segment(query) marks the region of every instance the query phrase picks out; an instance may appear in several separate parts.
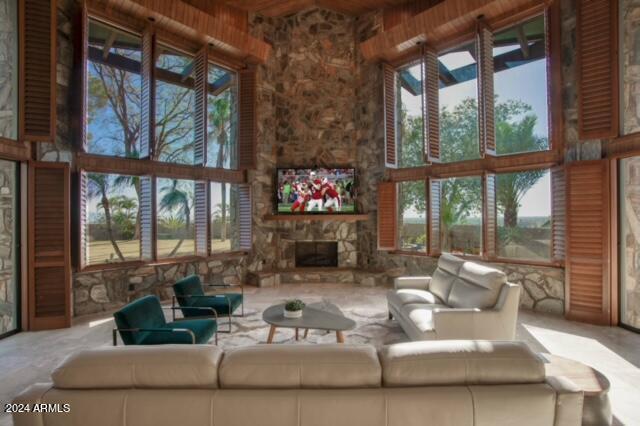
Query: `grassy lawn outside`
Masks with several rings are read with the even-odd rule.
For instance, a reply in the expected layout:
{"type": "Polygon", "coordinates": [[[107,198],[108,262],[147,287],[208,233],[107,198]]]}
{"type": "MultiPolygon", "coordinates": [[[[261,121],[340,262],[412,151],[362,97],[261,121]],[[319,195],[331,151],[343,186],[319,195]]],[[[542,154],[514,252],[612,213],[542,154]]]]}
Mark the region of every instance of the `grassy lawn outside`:
{"type": "MultiPolygon", "coordinates": [[[[110,241],[92,241],[88,243],[88,265],[110,263],[116,263],[120,261],[110,241]]],[[[117,243],[126,261],[139,260],[140,244],[139,240],[118,240],[117,243]]],[[[179,239],[157,240],[159,258],[168,256],[178,243],[179,239]]],[[[193,255],[195,251],[195,241],[192,239],[185,239],[174,257],[193,255]]],[[[212,252],[222,252],[231,250],[231,240],[227,239],[226,241],[212,240],[212,252]]]]}

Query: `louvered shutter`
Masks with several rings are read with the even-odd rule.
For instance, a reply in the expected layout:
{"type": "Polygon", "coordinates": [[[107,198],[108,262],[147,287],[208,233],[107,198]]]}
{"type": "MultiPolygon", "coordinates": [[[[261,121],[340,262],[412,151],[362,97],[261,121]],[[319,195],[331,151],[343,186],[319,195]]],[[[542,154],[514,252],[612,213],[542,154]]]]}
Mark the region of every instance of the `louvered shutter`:
{"type": "Polygon", "coordinates": [[[613,138],[618,136],[618,69],[617,0],[579,0],[577,8],[577,30],[576,34],[577,50],[578,90],[578,114],[579,136],[581,140],[607,138],[613,138]]]}
{"type": "Polygon", "coordinates": [[[83,152],[87,152],[87,143],[86,130],[87,124],[86,120],[88,109],[88,99],[87,95],[88,89],[88,76],[87,72],[88,56],[88,29],[89,25],[87,8],[84,2],[79,8],[75,18],[74,53],[74,70],[73,68],[74,81],[79,82],[71,88],[75,100],[72,113],[70,118],[75,136],[77,137],[76,146],[83,152]]]}
{"type": "Polygon", "coordinates": [[[238,131],[238,169],[254,169],[256,165],[257,114],[256,107],[257,85],[255,68],[251,68],[240,71],[238,74],[238,131]]]}
{"type": "Polygon", "coordinates": [[[398,168],[396,126],[396,94],[397,86],[395,69],[390,65],[385,63],[383,66],[383,96],[384,114],[385,150],[385,167],[398,168]]]}
{"type": "Polygon", "coordinates": [[[154,154],[155,122],[155,34],[153,26],[149,23],[142,34],[141,80],[141,101],[140,146],[140,158],[151,158],[154,154]]]}
{"type": "Polygon", "coordinates": [[[427,47],[424,52],[423,59],[423,74],[422,78],[423,86],[423,122],[425,126],[424,132],[425,138],[425,158],[428,163],[440,162],[440,141],[439,118],[439,72],[437,52],[432,47],[427,47]]]}
{"type": "Polygon", "coordinates": [[[194,165],[206,165],[207,145],[207,100],[208,94],[207,90],[208,68],[208,46],[202,48],[194,58],[194,67],[193,72],[194,76],[195,102],[194,137],[194,165]]]}
{"type": "Polygon", "coordinates": [[[28,280],[29,330],[39,330],[68,327],[71,323],[71,264],[70,241],[70,175],[68,163],[52,163],[30,162],[29,167],[29,192],[28,215],[29,245],[28,280]]]}
{"type": "Polygon", "coordinates": [[[252,235],[252,210],[251,189],[249,185],[238,185],[237,190],[238,197],[237,198],[237,206],[238,228],[239,249],[245,251],[251,251],[253,246],[252,235]]]}
{"type": "Polygon", "coordinates": [[[78,250],[79,265],[82,270],[88,263],[89,254],[87,250],[87,234],[86,230],[87,222],[87,208],[88,182],[87,173],[80,170],[78,178],[79,213],[78,250]]]}
{"type": "Polygon", "coordinates": [[[610,236],[609,175],[608,160],[573,162],[567,169],[567,220],[566,293],[567,318],[599,324],[609,324],[610,320],[609,243],[610,236]]]}
{"type": "Polygon", "coordinates": [[[440,223],[441,199],[441,181],[436,179],[428,179],[429,191],[429,209],[428,213],[429,217],[429,255],[436,256],[441,253],[441,227],[440,223]]]}
{"type": "Polygon", "coordinates": [[[142,260],[151,260],[155,258],[155,213],[155,187],[153,178],[149,176],[140,176],[140,198],[139,202],[140,216],[140,255],[142,260]]]}
{"type": "Polygon", "coordinates": [[[565,171],[564,167],[558,167],[551,170],[552,204],[552,259],[559,262],[565,260],[566,218],[566,186],[565,171]]]}
{"type": "Polygon", "coordinates": [[[47,141],[51,142],[55,140],[56,118],[56,41],[57,30],[56,25],[57,8],[55,0],[20,0],[23,4],[21,10],[21,37],[23,57],[21,57],[21,80],[22,85],[21,108],[22,138],[28,141],[47,141]]]}
{"type": "Polygon", "coordinates": [[[208,213],[209,207],[207,186],[208,182],[195,182],[194,199],[195,197],[195,215],[196,255],[205,257],[209,255],[209,236],[208,213]]]}
{"type": "Polygon", "coordinates": [[[481,156],[489,155],[496,156],[495,126],[494,119],[494,76],[493,49],[493,34],[489,27],[483,22],[479,20],[477,28],[477,46],[478,68],[478,106],[481,156]]]}
{"type": "Polygon", "coordinates": [[[378,226],[378,250],[387,251],[396,250],[397,246],[398,235],[397,231],[398,223],[397,194],[397,186],[395,182],[382,182],[378,184],[378,212],[377,216],[378,226]]]}
{"type": "Polygon", "coordinates": [[[487,257],[492,258],[497,256],[497,214],[496,191],[496,175],[493,173],[485,173],[484,186],[484,195],[483,199],[484,207],[484,214],[483,227],[484,231],[483,242],[484,250],[487,257]]]}

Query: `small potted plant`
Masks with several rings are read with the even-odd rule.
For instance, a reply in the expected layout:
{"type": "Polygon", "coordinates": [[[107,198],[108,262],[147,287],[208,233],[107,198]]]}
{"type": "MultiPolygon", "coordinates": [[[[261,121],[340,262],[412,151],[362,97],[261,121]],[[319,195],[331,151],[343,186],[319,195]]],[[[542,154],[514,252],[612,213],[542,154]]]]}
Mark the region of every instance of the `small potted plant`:
{"type": "Polygon", "coordinates": [[[305,303],[298,299],[294,299],[285,301],[284,312],[284,318],[298,318],[302,317],[303,308],[305,307],[305,303]]]}

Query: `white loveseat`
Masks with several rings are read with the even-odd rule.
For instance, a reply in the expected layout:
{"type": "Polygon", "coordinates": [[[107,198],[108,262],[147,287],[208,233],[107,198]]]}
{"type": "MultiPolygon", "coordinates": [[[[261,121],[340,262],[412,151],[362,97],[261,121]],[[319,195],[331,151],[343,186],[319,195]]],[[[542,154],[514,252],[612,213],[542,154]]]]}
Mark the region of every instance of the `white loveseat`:
{"type": "Polygon", "coordinates": [[[520,286],[507,282],[507,277],[502,271],[458,258],[450,254],[442,254],[432,277],[402,277],[394,279],[395,288],[389,291],[387,297],[390,317],[395,318],[412,340],[463,339],[513,340],[515,336],[520,290],[520,286]]]}
{"type": "Polygon", "coordinates": [[[582,418],[583,394],[570,380],[546,376],[543,361],[522,342],[457,341],[402,343],[385,347],[379,351],[367,345],[256,345],[228,351],[209,345],[180,345],[107,347],[79,352],[67,359],[52,375],[52,383],[35,384],[14,399],[13,403],[54,407],[67,407],[55,412],[27,412],[14,415],[15,426],[354,426],[410,426],[415,425],[466,426],[507,425],[530,426],[580,426],[582,418]]]}

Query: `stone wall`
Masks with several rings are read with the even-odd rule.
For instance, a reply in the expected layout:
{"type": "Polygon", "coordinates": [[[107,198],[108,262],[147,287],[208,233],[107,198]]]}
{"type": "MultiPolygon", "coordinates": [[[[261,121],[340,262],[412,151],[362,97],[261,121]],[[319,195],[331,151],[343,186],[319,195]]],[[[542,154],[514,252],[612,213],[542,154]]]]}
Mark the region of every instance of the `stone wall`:
{"type": "Polygon", "coordinates": [[[258,169],[249,173],[254,203],[254,243],[255,253],[249,264],[249,270],[253,272],[294,266],[293,247],[295,241],[324,240],[338,241],[340,267],[357,266],[357,229],[355,224],[338,222],[270,222],[264,220],[265,215],[274,213],[274,178],[277,167],[356,166],[357,153],[355,116],[357,109],[356,89],[357,69],[355,62],[356,48],[353,36],[356,19],[321,9],[313,8],[295,15],[279,18],[269,18],[258,15],[252,16],[250,25],[253,35],[273,43],[274,49],[272,57],[258,69],[258,169]]]}
{"type": "Polygon", "coordinates": [[[640,132],[640,0],[623,0],[621,3],[621,11],[623,19],[623,25],[621,45],[622,51],[622,67],[623,91],[622,98],[623,130],[624,134],[628,134],[636,132],[640,132]]]}
{"type": "Polygon", "coordinates": [[[15,181],[16,171],[15,164],[11,162],[0,160],[0,335],[16,328],[17,322],[16,301],[17,303],[16,284],[15,239],[14,211],[15,205],[15,181]]]}
{"type": "Polygon", "coordinates": [[[232,258],[223,260],[207,260],[148,265],[136,267],[119,267],[89,272],[74,273],[73,295],[74,299],[74,315],[81,315],[114,310],[129,302],[145,295],[152,294],[156,295],[163,300],[169,300],[173,295],[172,286],[177,280],[190,275],[199,275],[203,283],[237,285],[244,282],[244,258],[232,258]]]}
{"type": "Polygon", "coordinates": [[[17,41],[18,37],[17,24],[17,2],[13,0],[0,0],[0,137],[4,137],[12,139],[17,139],[17,117],[18,113],[16,100],[18,95],[18,46],[17,41]]]}

